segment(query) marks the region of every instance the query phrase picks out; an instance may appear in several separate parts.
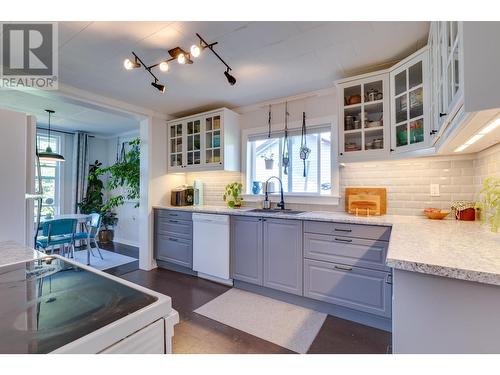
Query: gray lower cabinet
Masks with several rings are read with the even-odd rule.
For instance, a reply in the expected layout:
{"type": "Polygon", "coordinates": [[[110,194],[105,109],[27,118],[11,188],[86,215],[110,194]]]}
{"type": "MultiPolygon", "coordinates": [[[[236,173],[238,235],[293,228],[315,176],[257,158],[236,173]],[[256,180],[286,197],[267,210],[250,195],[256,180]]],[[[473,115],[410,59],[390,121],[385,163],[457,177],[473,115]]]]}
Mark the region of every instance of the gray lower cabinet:
{"type": "Polygon", "coordinates": [[[192,269],[193,259],[192,230],[192,221],[190,212],[186,212],[164,209],[155,209],[155,215],[154,250],[156,259],[191,269],[192,269]]]}
{"type": "Polygon", "coordinates": [[[391,301],[392,289],[390,276],[390,272],[385,272],[377,270],[320,261],[304,259],[304,296],[318,300],[369,313],[385,317],[391,317],[391,301]]]}
{"type": "Polygon", "coordinates": [[[192,258],[193,256],[192,243],[191,241],[179,238],[165,236],[163,235],[158,235],[156,238],[156,258],[160,260],[172,263],[189,268],[192,268],[192,258]]]}
{"type": "Polygon", "coordinates": [[[264,275],[263,286],[298,295],[303,295],[303,257],[302,234],[302,221],[295,220],[275,219],[268,219],[263,219],[263,235],[264,275]]]}
{"type": "Polygon", "coordinates": [[[263,266],[262,219],[254,217],[233,216],[231,219],[231,268],[232,278],[261,286],[263,285],[263,266]]]}

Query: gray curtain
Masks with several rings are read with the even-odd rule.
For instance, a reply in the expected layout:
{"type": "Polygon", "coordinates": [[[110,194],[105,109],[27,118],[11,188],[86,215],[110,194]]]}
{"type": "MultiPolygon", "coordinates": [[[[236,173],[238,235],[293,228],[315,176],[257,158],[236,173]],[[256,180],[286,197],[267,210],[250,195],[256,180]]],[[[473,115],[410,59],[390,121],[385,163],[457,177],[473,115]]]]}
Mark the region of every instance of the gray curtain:
{"type": "Polygon", "coordinates": [[[77,132],[74,138],[74,146],[73,173],[73,213],[79,213],[78,203],[80,203],[86,194],[88,173],[89,168],[88,141],[89,137],[87,133],[77,132]]]}

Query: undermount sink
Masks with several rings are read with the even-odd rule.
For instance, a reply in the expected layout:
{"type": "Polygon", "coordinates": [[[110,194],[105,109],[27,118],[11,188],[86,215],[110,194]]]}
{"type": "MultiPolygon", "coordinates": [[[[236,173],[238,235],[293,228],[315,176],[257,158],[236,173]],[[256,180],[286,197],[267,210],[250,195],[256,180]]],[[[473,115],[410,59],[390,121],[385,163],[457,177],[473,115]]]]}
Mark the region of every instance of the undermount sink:
{"type": "Polygon", "coordinates": [[[300,211],[285,209],[253,209],[248,211],[249,212],[262,213],[271,214],[275,214],[279,215],[280,214],[293,215],[297,215],[303,213],[304,213],[304,211],[300,211]]]}

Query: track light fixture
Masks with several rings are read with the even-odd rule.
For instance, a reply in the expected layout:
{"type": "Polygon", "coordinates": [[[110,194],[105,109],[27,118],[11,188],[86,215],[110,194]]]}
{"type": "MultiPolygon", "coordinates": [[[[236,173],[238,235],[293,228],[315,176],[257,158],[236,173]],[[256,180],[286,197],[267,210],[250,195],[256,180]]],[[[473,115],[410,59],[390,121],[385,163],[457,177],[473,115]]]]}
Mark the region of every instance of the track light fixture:
{"type": "Polygon", "coordinates": [[[229,73],[230,69],[231,68],[227,68],[224,74],[229,84],[232,86],[236,83],[236,78],[229,73]]]}
{"type": "Polygon", "coordinates": [[[180,65],[193,64],[193,58],[199,57],[204,50],[208,48],[226,67],[224,74],[229,84],[232,86],[236,84],[236,78],[230,74],[231,68],[219,55],[213,48],[219,42],[207,43],[197,32],[196,35],[199,40],[199,44],[193,44],[190,48],[189,52],[187,52],[180,47],[176,47],[167,51],[169,52],[170,58],[159,63],[148,66],[132,51],[134,58],[133,60],[126,58],[123,64],[126,70],[131,70],[142,66],[155,80],[150,84],[163,93],[166,87],[158,82],[159,80],[152,71],[152,69],[158,67],[161,72],[165,72],[169,71],[169,62],[176,60],[180,65]]]}
{"type": "Polygon", "coordinates": [[[138,60],[137,56],[134,55],[134,61],[133,61],[128,58],[124,60],[124,65],[125,69],[130,70],[135,69],[133,68],[138,68],[142,65],[138,62],[138,60]]]}
{"type": "Polygon", "coordinates": [[[151,82],[151,85],[157,89],[161,92],[164,93],[166,88],[163,84],[161,84],[157,83],[157,80],[153,81],[155,82],[151,82]]]}

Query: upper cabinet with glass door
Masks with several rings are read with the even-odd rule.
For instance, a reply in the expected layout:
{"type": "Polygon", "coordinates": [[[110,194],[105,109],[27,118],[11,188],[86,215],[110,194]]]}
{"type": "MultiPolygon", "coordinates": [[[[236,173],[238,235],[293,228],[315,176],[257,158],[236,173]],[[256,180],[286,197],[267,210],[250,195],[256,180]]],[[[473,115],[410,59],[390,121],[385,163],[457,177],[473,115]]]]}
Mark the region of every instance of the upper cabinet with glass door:
{"type": "Polygon", "coordinates": [[[433,104],[431,107],[431,115],[433,124],[431,134],[438,136],[446,124],[453,119],[458,110],[463,103],[463,70],[462,47],[462,23],[455,21],[432,22],[429,36],[430,70],[431,71],[433,104]]]}
{"type": "Polygon", "coordinates": [[[391,87],[391,151],[396,153],[400,152],[404,152],[427,147],[429,143],[430,133],[428,97],[428,48],[426,47],[419,51],[395,66],[391,71],[390,75],[391,87]]]}
{"type": "Polygon", "coordinates": [[[214,170],[223,170],[238,171],[240,167],[240,137],[239,114],[224,108],[174,120],[168,122],[169,145],[168,150],[168,172],[180,172],[214,170]]]}
{"type": "Polygon", "coordinates": [[[344,162],[384,158],[388,154],[389,134],[389,75],[385,73],[364,75],[337,82],[339,97],[339,159],[344,162]]]}

